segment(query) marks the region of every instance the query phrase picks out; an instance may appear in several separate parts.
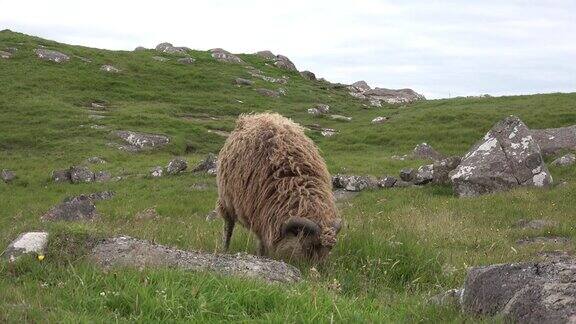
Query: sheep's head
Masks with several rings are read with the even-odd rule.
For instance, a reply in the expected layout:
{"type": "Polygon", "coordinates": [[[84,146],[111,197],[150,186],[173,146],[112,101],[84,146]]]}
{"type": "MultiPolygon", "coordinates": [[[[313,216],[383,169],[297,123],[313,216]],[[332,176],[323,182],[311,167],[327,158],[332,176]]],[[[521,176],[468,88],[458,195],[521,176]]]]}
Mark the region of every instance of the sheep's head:
{"type": "Polygon", "coordinates": [[[336,241],[336,236],[340,229],[341,225],[341,220],[337,219],[326,226],[321,226],[310,219],[299,217],[291,217],[282,226],[280,240],[275,244],[274,251],[276,256],[283,259],[288,260],[306,261],[319,262],[325,259],[329,254],[336,241]]]}

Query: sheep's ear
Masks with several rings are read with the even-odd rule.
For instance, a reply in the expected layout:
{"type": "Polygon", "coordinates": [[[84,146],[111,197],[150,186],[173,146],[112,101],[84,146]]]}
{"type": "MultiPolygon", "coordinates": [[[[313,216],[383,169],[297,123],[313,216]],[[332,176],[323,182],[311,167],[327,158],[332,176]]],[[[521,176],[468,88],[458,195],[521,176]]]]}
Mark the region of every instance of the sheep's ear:
{"type": "Polygon", "coordinates": [[[305,235],[310,235],[312,236],[320,234],[320,227],[314,222],[308,219],[300,217],[291,217],[283,224],[282,229],[282,237],[290,234],[296,236],[302,233],[305,235]]]}
{"type": "Polygon", "coordinates": [[[341,218],[337,218],[332,222],[332,226],[337,234],[338,233],[341,229],[342,225],[342,220],[341,218]]]}

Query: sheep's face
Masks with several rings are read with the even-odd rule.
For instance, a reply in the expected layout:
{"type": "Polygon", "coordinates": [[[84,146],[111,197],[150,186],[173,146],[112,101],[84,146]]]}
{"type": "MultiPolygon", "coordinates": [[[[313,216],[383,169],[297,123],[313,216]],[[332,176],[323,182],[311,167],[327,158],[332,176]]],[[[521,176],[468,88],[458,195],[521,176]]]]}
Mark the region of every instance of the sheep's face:
{"type": "Polygon", "coordinates": [[[283,225],[281,238],[275,246],[274,251],[276,257],[290,261],[300,261],[321,262],[329,255],[332,248],[336,242],[336,235],[340,227],[340,221],[338,220],[326,228],[322,228],[317,224],[310,220],[303,218],[293,217],[283,225]]]}

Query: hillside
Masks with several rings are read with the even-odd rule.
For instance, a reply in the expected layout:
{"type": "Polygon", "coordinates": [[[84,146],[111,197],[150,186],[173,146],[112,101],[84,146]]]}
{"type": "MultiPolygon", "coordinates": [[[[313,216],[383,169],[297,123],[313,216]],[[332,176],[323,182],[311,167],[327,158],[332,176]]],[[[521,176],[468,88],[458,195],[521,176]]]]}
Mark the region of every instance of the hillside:
{"type": "MultiPolygon", "coordinates": [[[[329,261],[311,270],[311,264],[298,264],[305,281],[288,287],[209,274],[163,269],[100,271],[78,256],[76,237],[126,235],[188,250],[221,251],[222,220],[205,220],[214,207],[217,191],[214,176],[189,171],[209,153],[217,154],[240,113],[275,111],[305,126],[315,124],[338,131],[331,138],[311,129],[306,133],[318,144],[332,174],[395,175],[403,168],[426,164],[423,160],[393,158],[410,153],[416,144],[426,142],[447,155],[463,155],[497,122],[510,114],[518,116],[532,129],[576,125],[576,93],[415,101],[408,104],[373,107],[350,95],[345,88],[327,82],[306,80],[297,72],[277,68],[258,55],[238,54],[246,65],[215,61],[210,52],[185,50],[196,61],[181,65],[178,54],[160,53],[156,50],[112,51],[62,44],[5,30],[0,33],[0,48],[18,48],[10,59],[0,59],[0,169],[14,170],[18,176],[11,184],[0,183],[0,251],[24,231],[47,230],[54,234],[43,262],[29,257],[18,264],[0,263],[0,322],[10,322],[213,321],[299,322],[404,321],[470,321],[456,306],[437,306],[427,301],[431,296],[462,284],[469,266],[535,259],[544,251],[574,251],[576,218],[576,168],[548,165],[555,183],[568,182],[546,190],[525,188],[470,199],[455,198],[451,186],[441,185],[363,191],[340,205],[346,224],[329,261]],[[113,190],[114,198],[96,203],[100,218],[92,222],[42,222],[40,217],[66,197],[113,190]],[[90,157],[100,157],[108,163],[87,165],[93,171],[109,171],[114,181],[73,184],[53,183],[51,172],[82,164],[90,157]],[[157,149],[134,153],[120,150],[109,143],[122,143],[113,133],[120,130],[168,135],[170,143],[157,149]],[[158,178],[147,177],[153,167],[164,166],[176,156],[183,157],[190,166],[187,172],[158,178]],[[34,51],[41,46],[70,55],[70,62],[59,64],[38,59],[34,51]],[[348,122],[309,114],[307,110],[318,104],[330,105],[330,113],[353,118],[348,122]],[[566,242],[518,245],[517,240],[542,236],[567,238],[566,242]],[[538,229],[525,229],[516,225],[521,219],[544,219],[556,225],[538,229]],[[273,78],[288,77],[285,85],[250,76],[248,65],[273,78]],[[286,94],[276,98],[259,95],[257,88],[285,89],[286,94]],[[153,207],[157,216],[146,220],[134,215],[153,207]],[[104,102],[108,108],[98,113],[89,108],[93,101],[104,102]],[[108,73],[99,69],[106,63],[120,69],[120,73],[108,73]],[[253,86],[235,86],[235,78],[251,79],[253,86]],[[379,116],[391,118],[381,125],[370,122],[379,116]]],[[[230,251],[257,254],[255,239],[243,228],[237,228],[230,251]]]]}

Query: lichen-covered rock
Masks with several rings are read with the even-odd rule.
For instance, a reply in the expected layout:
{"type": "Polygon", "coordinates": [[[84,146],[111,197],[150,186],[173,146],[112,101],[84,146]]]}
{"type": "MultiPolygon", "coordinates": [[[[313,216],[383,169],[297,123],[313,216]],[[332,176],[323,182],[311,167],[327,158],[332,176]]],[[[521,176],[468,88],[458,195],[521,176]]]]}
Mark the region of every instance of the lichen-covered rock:
{"type": "Polygon", "coordinates": [[[412,168],[405,168],[401,170],[399,175],[401,180],[408,182],[412,182],[414,180],[416,173],[416,171],[412,168]]]}
{"type": "Polygon", "coordinates": [[[13,171],[5,169],[3,169],[0,173],[0,179],[2,179],[5,183],[9,183],[13,181],[16,177],[16,173],[13,171]]]}
{"type": "Polygon", "coordinates": [[[353,192],[361,191],[367,189],[373,189],[378,188],[379,184],[377,179],[373,177],[369,176],[343,175],[338,174],[332,177],[333,188],[338,189],[344,189],[348,191],[355,191],[353,192]]]}
{"type": "Polygon", "coordinates": [[[254,90],[259,94],[263,96],[275,98],[278,98],[280,95],[280,93],[276,91],[268,89],[263,88],[259,88],[254,90]]]}
{"type": "Polygon", "coordinates": [[[74,166],[70,168],[70,179],[72,183],[84,183],[93,182],[94,180],[94,173],[87,168],[82,166],[74,166]]]}
{"type": "Polygon", "coordinates": [[[100,69],[102,71],[110,73],[118,73],[122,71],[114,66],[106,64],[107,65],[102,65],[100,69]]]}
{"type": "Polygon", "coordinates": [[[219,48],[215,48],[217,49],[212,49],[210,50],[211,54],[212,57],[218,61],[222,62],[238,64],[244,64],[244,62],[242,59],[235,55],[230,53],[229,52],[219,48]]]}
{"type": "Polygon", "coordinates": [[[398,180],[394,177],[390,176],[386,176],[379,180],[379,186],[383,188],[392,188],[398,180]]]}
{"type": "Polygon", "coordinates": [[[413,155],[415,158],[424,159],[430,159],[434,161],[439,161],[445,158],[445,156],[437,151],[430,145],[426,143],[421,143],[416,146],[413,151],[413,155]]]}
{"type": "Polygon", "coordinates": [[[314,81],[316,80],[316,77],[314,73],[309,71],[304,71],[300,72],[300,74],[303,78],[307,80],[314,81]]]}
{"type": "Polygon", "coordinates": [[[43,255],[48,243],[48,232],[27,232],[20,235],[6,248],[2,254],[2,258],[6,259],[12,262],[16,261],[19,257],[25,254],[34,253],[38,255],[43,255]]]}
{"type": "Polygon", "coordinates": [[[547,187],[552,183],[552,178],[542,158],[538,144],[534,141],[526,125],[518,117],[510,116],[499,122],[464,156],[459,166],[449,174],[456,195],[463,197],[508,190],[515,187],[524,186],[547,187]]]}
{"type": "Polygon", "coordinates": [[[254,84],[254,82],[250,80],[242,78],[237,78],[234,80],[234,84],[242,86],[250,86],[254,84]]]}
{"type": "Polygon", "coordinates": [[[69,61],[70,59],[71,58],[67,55],[57,51],[45,49],[46,48],[40,48],[35,50],[35,52],[38,58],[49,61],[57,63],[64,63],[69,61]]]}
{"type": "Polygon", "coordinates": [[[373,124],[382,124],[389,120],[389,117],[377,116],[379,117],[375,117],[371,122],[373,124]]]}
{"type": "Polygon", "coordinates": [[[123,140],[129,145],[125,148],[129,151],[131,150],[136,151],[155,148],[163,146],[169,143],[170,139],[166,136],[157,134],[140,133],[131,131],[118,131],[114,132],[114,136],[115,135],[123,140]]]}
{"type": "Polygon", "coordinates": [[[562,150],[576,150],[576,125],[573,126],[556,128],[531,130],[530,133],[541,149],[542,155],[547,156],[555,155],[562,150]]]}
{"type": "Polygon", "coordinates": [[[362,93],[368,90],[371,90],[371,88],[367,83],[367,82],[362,80],[360,81],[355,82],[349,87],[352,87],[348,89],[357,93],[360,92],[362,93]]]}
{"type": "Polygon", "coordinates": [[[434,166],[431,164],[427,165],[425,165],[418,168],[415,173],[414,176],[413,180],[414,184],[421,185],[428,184],[426,183],[432,182],[432,181],[434,177],[434,166]]]}
{"type": "Polygon", "coordinates": [[[325,137],[331,137],[339,133],[338,132],[338,131],[334,129],[330,128],[325,128],[320,131],[321,135],[325,137]]]}
{"type": "Polygon", "coordinates": [[[437,161],[433,165],[433,182],[437,184],[450,184],[450,178],[449,173],[456,169],[461,162],[462,158],[458,156],[453,156],[455,157],[450,157],[437,161]]]}
{"type": "Polygon", "coordinates": [[[557,159],[552,162],[552,165],[565,167],[566,166],[570,166],[575,164],[576,162],[576,155],[571,153],[569,154],[567,154],[557,159]]]}
{"type": "Polygon", "coordinates": [[[168,164],[166,168],[167,173],[171,175],[174,175],[186,170],[187,166],[188,166],[186,161],[184,159],[180,158],[173,158],[168,164]]]}
{"type": "Polygon", "coordinates": [[[472,268],[468,273],[465,283],[462,298],[462,309],[466,312],[481,316],[490,316],[499,315],[512,322],[519,323],[572,323],[576,318],[576,269],[576,261],[571,258],[554,258],[545,260],[546,261],[492,265],[472,268]]]}
{"type": "Polygon", "coordinates": [[[121,236],[103,240],[95,245],[88,258],[99,266],[107,269],[113,267],[131,267],[139,269],[146,268],[174,268],[191,271],[208,271],[223,275],[236,276],[244,278],[260,279],[272,283],[294,283],[301,280],[301,275],[298,269],[283,262],[245,254],[232,255],[180,250],[125,236],[121,236]]]}
{"type": "Polygon", "coordinates": [[[99,217],[92,199],[84,194],[79,196],[65,199],[62,203],[56,206],[51,209],[40,218],[44,221],[91,221],[99,217]]]}
{"type": "Polygon", "coordinates": [[[307,110],[308,113],[313,115],[316,116],[324,115],[328,113],[329,113],[330,107],[329,105],[323,104],[316,104],[314,107],[307,110]]]}
{"type": "Polygon", "coordinates": [[[205,172],[212,175],[215,175],[217,170],[217,156],[211,153],[209,153],[204,160],[197,165],[193,168],[192,172],[205,172]]]}

